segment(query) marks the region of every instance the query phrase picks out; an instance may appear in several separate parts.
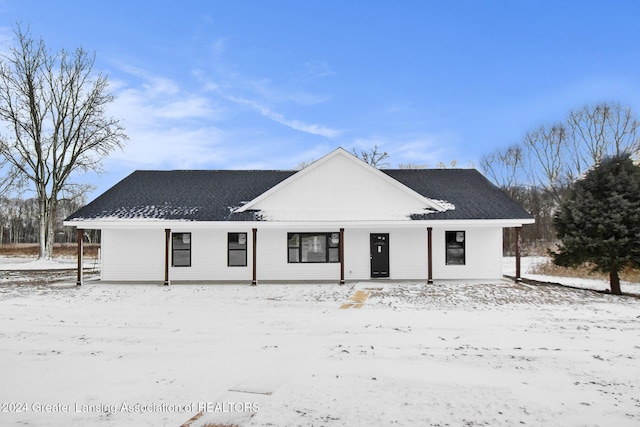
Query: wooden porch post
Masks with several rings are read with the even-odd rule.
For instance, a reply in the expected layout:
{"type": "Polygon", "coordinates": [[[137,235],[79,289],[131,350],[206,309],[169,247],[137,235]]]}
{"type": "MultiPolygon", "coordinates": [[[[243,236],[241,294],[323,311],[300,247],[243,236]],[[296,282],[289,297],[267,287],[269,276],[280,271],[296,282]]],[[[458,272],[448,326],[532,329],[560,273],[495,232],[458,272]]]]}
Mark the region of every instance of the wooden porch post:
{"type": "Polygon", "coordinates": [[[429,284],[433,284],[433,280],[432,249],[432,227],[427,227],[427,246],[428,252],[427,256],[428,266],[428,279],[427,283],[429,284]]]}
{"type": "Polygon", "coordinates": [[[257,285],[257,229],[253,227],[252,232],[252,281],[251,285],[253,286],[257,285]]]}
{"type": "Polygon", "coordinates": [[[340,228],[339,242],[339,246],[340,268],[340,285],[344,285],[345,283],[344,272],[344,228],[340,228]]]}
{"type": "Polygon", "coordinates": [[[164,274],[164,285],[166,286],[170,285],[169,270],[170,251],[171,229],[165,229],[165,251],[164,274]]]}
{"type": "Polygon", "coordinates": [[[521,256],[520,251],[521,237],[521,233],[522,227],[515,227],[515,263],[516,261],[515,270],[515,280],[516,282],[520,281],[521,277],[521,256]]]}
{"type": "Polygon", "coordinates": [[[77,229],[77,263],[78,261],[77,268],[77,280],[76,285],[80,287],[83,283],[83,247],[84,229],[77,229]]]}

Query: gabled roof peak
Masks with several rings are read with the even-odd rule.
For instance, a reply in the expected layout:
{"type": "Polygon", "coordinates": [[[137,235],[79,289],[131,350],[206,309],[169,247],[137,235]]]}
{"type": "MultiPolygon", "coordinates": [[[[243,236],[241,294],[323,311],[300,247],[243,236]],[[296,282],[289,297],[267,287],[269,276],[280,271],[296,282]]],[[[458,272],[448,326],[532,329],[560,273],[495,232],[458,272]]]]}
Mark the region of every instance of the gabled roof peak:
{"type": "Polygon", "coordinates": [[[269,220],[353,220],[407,220],[413,215],[418,215],[449,210],[454,208],[452,204],[425,197],[350,153],[339,147],[235,211],[239,213],[257,209],[269,220]]]}

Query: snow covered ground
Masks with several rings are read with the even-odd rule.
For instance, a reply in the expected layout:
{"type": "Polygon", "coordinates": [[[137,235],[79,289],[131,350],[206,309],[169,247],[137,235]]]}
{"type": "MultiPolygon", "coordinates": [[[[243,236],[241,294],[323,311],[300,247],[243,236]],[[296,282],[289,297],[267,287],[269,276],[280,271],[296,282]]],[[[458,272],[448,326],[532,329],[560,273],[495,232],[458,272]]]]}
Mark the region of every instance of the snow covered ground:
{"type": "MultiPolygon", "coordinates": [[[[43,286],[0,284],[0,425],[53,426],[179,426],[201,413],[190,425],[196,427],[211,423],[235,423],[242,426],[362,426],[383,425],[464,426],[633,426],[640,425],[640,299],[551,286],[535,286],[499,281],[492,283],[359,283],[347,285],[174,285],[170,287],[128,284],[111,285],[91,283],[79,288],[63,282],[43,286]]],[[[508,274],[512,263],[507,260],[504,271],[508,274]]]]}
{"type": "MultiPolygon", "coordinates": [[[[18,257],[0,256],[0,270],[10,271],[21,270],[51,270],[72,269],[77,267],[77,259],[73,257],[56,258],[51,260],[41,260],[30,257],[18,257]]],[[[99,263],[96,259],[85,258],[83,265],[87,268],[97,268],[99,263]]]]}
{"type": "MultiPolygon", "coordinates": [[[[521,276],[526,278],[544,282],[556,283],[572,287],[602,291],[606,291],[610,289],[609,282],[605,280],[564,277],[559,277],[534,274],[532,272],[535,265],[548,262],[549,258],[545,257],[523,257],[521,260],[521,276]]],[[[503,258],[503,273],[511,276],[515,276],[515,258],[509,257],[503,258]]],[[[632,283],[621,281],[621,291],[640,295],[640,283],[632,283]]]]}

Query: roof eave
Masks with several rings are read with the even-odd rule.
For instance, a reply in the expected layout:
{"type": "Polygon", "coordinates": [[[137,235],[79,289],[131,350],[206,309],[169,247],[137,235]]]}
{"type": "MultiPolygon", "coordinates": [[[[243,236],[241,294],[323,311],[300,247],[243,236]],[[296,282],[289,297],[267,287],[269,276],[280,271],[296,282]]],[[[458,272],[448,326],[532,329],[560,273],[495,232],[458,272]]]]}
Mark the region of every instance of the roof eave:
{"type": "Polygon", "coordinates": [[[256,227],[267,228],[313,227],[320,228],[361,228],[387,226],[393,228],[409,228],[435,226],[456,226],[479,227],[500,227],[504,228],[517,227],[535,223],[534,219],[504,218],[506,219],[451,219],[389,220],[339,221],[335,220],[327,221],[196,221],[152,219],[76,219],[64,221],[63,226],[74,226],[80,229],[182,229],[222,228],[228,229],[256,227]]]}

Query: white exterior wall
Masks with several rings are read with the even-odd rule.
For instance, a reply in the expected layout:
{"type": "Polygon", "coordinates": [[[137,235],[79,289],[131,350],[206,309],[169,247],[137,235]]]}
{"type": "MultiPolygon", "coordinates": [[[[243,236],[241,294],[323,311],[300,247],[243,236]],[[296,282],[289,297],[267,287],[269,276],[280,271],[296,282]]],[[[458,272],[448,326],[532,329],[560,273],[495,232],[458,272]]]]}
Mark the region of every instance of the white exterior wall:
{"type": "Polygon", "coordinates": [[[370,278],[370,231],[363,229],[346,229],[344,234],[345,248],[344,260],[345,264],[345,280],[365,280],[370,278]]]}
{"type": "MultiPolygon", "coordinates": [[[[172,267],[170,257],[169,277],[171,281],[197,281],[202,280],[219,281],[252,280],[251,250],[252,252],[251,229],[223,230],[191,229],[186,228],[174,228],[171,232],[191,232],[191,267],[172,267]],[[247,267],[227,267],[227,232],[246,232],[248,239],[247,267]]],[[[102,280],[109,281],[164,281],[165,239],[165,229],[131,229],[121,230],[107,229],[102,231],[101,255],[102,259],[102,280]]]]}
{"type": "Polygon", "coordinates": [[[109,281],[164,281],[164,245],[165,237],[164,230],[114,229],[108,229],[101,231],[102,280],[109,281]]]}
{"type": "Polygon", "coordinates": [[[434,280],[443,279],[497,279],[502,277],[502,227],[477,227],[469,228],[452,226],[445,228],[433,228],[433,274],[434,280]],[[445,231],[465,231],[465,265],[446,265],[445,231]]]}
{"type": "Polygon", "coordinates": [[[288,248],[287,233],[292,232],[338,232],[340,229],[303,229],[293,226],[289,229],[258,229],[257,238],[257,275],[258,283],[262,280],[269,281],[300,281],[315,280],[338,281],[340,277],[340,263],[288,263],[288,248]]]}
{"type": "MultiPolygon", "coordinates": [[[[418,229],[395,229],[381,228],[376,230],[364,229],[345,229],[344,241],[345,280],[367,280],[371,279],[370,256],[370,233],[389,233],[390,279],[427,279],[427,255],[426,228],[418,229]]],[[[292,232],[338,232],[339,228],[329,230],[325,229],[301,229],[293,227],[289,229],[264,229],[258,231],[258,266],[257,271],[258,281],[263,280],[320,280],[335,281],[340,279],[340,263],[287,263],[287,233],[292,232]]]]}
{"type": "Polygon", "coordinates": [[[370,233],[389,233],[389,279],[396,280],[427,279],[427,234],[426,227],[418,228],[401,228],[397,229],[381,227],[374,229],[363,229],[345,230],[345,280],[371,280],[370,239],[370,233]]]}
{"type": "Polygon", "coordinates": [[[425,226],[418,229],[403,229],[392,231],[389,238],[390,254],[390,279],[404,280],[411,279],[419,279],[426,280],[427,276],[427,231],[425,226]]]}
{"type": "MultiPolygon", "coordinates": [[[[252,281],[252,224],[246,228],[212,229],[201,227],[192,229],[188,227],[172,228],[172,232],[191,232],[191,267],[169,267],[170,281],[252,281]],[[247,232],[247,267],[227,267],[227,236],[228,232],[247,232]]],[[[433,280],[446,279],[496,279],[502,277],[502,227],[467,227],[454,225],[450,227],[433,227],[433,280]],[[445,231],[465,231],[465,265],[445,265],[445,231]]],[[[398,227],[346,228],[344,235],[345,280],[371,280],[370,261],[370,233],[389,233],[390,280],[427,280],[427,227],[422,225],[414,228],[398,227]]],[[[106,281],[164,281],[165,235],[164,228],[153,229],[127,229],[123,230],[107,229],[102,231],[102,279],[106,281]]],[[[257,281],[337,281],[340,277],[340,263],[287,263],[287,232],[338,232],[340,227],[299,227],[293,226],[278,228],[258,228],[257,261],[257,281]]]]}
{"type": "Polygon", "coordinates": [[[191,232],[191,267],[172,267],[170,262],[170,269],[169,276],[171,281],[250,281],[252,277],[252,228],[218,230],[208,229],[192,229],[186,227],[182,228],[174,228],[170,231],[177,233],[191,232]],[[247,266],[228,266],[228,232],[242,232],[247,234],[247,266]]]}
{"type": "MultiPolygon", "coordinates": [[[[448,228],[433,228],[433,279],[497,279],[502,277],[502,227],[474,227],[470,228],[453,226],[448,228]],[[465,231],[465,265],[457,266],[448,266],[445,262],[445,231],[465,231]]],[[[391,280],[426,280],[428,274],[427,253],[427,226],[416,228],[400,228],[346,229],[344,235],[345,280],[371,280],[370,253],[370,233],[389,233],[389,271],[391,280]]],[[[301,229],[292,227],[291,229],[259,229],[258,234],[258,265],[257,272],[258,280],[326,280],[331,281],[340,279],[340,263],[304,263],[288,264],[287,259],[287,232],[337,232],[339,229],[301,229]]]]}

